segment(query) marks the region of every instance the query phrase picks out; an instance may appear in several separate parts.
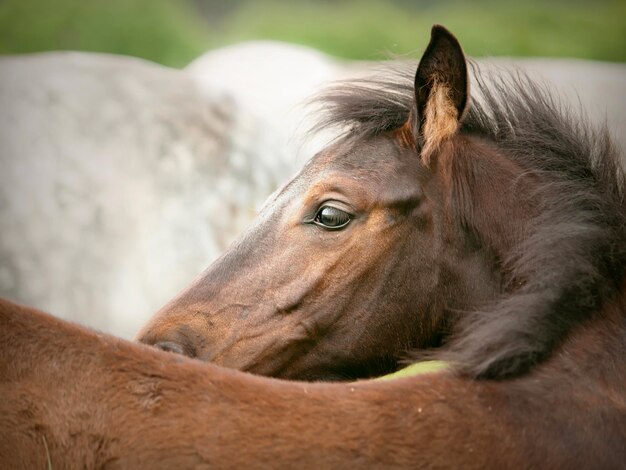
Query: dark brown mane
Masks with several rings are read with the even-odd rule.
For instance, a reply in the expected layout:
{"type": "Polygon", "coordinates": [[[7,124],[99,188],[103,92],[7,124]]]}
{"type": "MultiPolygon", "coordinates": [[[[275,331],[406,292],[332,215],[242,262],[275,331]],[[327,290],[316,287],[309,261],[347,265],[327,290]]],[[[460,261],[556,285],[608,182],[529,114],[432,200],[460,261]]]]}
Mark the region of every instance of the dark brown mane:
{"type": "MultiPolygon", "coordinates": [[[[539,175],[542,182],[537,191],[541,205],[539,214],[530,226],[528,234],[499,260],[508,281],[524,280],[519,287],[511,288],[501,300],[480,312],[464,313],[447,347],[436,355],[457,363],[461,371],[471,376],[497,378],[519,374],[547,356],[573,327],[591,317],[618,289],[626,267],[626,180],[619,153],[613,146],[606,127],[596,132],[545,88],[520,73],[487,76],[473,63],[472,93],[475,97],[462,123],[461,134],[481,136],[494,143],[502,153],[528,171],[539,175]]],[[[415,103],[413,87],[414,68],[401,65],[383,78],[338,84],[324,93],[316,102],[324,112],[315,129],[341,125],[346,131],[345,136],[357,139],[396,130],[407,121],[415,103]]],[[[479,241],[484,234],[474,233],[479,241]]]]}

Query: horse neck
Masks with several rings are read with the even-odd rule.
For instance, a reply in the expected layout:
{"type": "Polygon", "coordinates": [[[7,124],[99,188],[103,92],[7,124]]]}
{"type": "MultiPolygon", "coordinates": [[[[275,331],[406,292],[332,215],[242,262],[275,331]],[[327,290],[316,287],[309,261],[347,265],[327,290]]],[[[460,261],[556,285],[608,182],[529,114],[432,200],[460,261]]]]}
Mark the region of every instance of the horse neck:
{"type": "Polygon", "coordinates": [[[436,198],[441,209],[436,216],[440,219],[444,247],[438,255],[447,270],[447,277],[442,284],[449,287],[439,298],[448,302],[451,309],[472,311],[494,302],[505,293],[506,275],[503,271],[503,262],[509,252],[526,232],[526,226],[534,213],[537,204],[532,195],[533,176],[523,174],[522,169],[508,160],[495,155],[486,144],[459,138],[442,151],[434,169],[436,176],[428,187],[432,198],[436,198]],[[512,192],[512,181],[520,188],[512,192]]]}
{"type": "Polygon", "coordinates": [[[536,176],[526,171],[513,161],[499,154],[488,143],[476,138],[466,138],[461,136],[443,153],[440,165],[439,177],[447,192],[446,206],[448,217],[461,225],[461,230],[468,231],[479,240],[484,249],[491,250],[494,256],[503,259],[528,231],[530,222],[537,213],[539,202],[535,191],[538,181],[536,176]]]}

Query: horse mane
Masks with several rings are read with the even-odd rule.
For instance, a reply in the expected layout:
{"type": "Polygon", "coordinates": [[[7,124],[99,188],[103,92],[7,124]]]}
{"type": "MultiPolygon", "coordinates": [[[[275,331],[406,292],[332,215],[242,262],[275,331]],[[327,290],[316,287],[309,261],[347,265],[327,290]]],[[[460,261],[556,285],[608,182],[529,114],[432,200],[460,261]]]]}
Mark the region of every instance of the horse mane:
{"type": "MultiPolygon", "coordinates": [[[[612,143],[606,124],[596,131],[585,122],[583,113],[566,106],[545,85],[535,82],[519,71],[499,72],[494,76],[482,72],[476,63],[470,62],[472,72],[471,105],[460,127],[460,134],[477,135],[489,140],[524,169],[539,175],[542,182],[535,191],[541,202],[539,213],[529,225],[529,231],[509,252],[502,255],[501,265],[509,279],[524,280],[521,284],[481,310],[462,314],[443,348],[432,352],[415,352],[414,358],[429,355],[453,362],[460,373],[477,378],[501,378],[519,375],[547,357],[575,325],[579,324],[601,311],[602,305],[619,291],[626,267],[626,180],[620,154],[612,143]]],[[[358,139],[375,136],[398,129],[408,120],[414,106],[414,65],[398,64],[382,77],[335,84],[315,100],[322,112],[314,130],[338,126],[344,129],[343,137],[358,139]]]]}

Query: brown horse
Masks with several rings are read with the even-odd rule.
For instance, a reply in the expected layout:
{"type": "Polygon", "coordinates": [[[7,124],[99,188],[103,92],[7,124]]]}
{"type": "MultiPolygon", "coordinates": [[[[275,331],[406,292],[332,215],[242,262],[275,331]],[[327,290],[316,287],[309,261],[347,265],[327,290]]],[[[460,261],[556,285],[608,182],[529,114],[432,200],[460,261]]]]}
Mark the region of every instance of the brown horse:
{"type": "Polygon", "coordinates": [[[441,349],[462,373],[484,377],[517,376],[503,380],[477,380],[451,371],[383,382],[314,384],[257,377],[97,334],[7,302],[0,302],[0,462],[7,467],[127,467],[258,466],[324,467],[373,466],[479,468],[621,468],[626,458],[626,312],[624,179],[604,138],[595,140],[560,117],[534,89],[519,98],[500,89],[485,95],[485,107],[468,106],[466,63],[456,40],[444,29],[436,26],[415,78],[415,100],[410,112],[396,115],[404,94],[368,89],[375,97],[363,102],[364,89],[334,96],[336,119],[360,122],[346,138],[320,155],[270,203],[259,224],[209,272],[212,283],[189,291],[173,304],[162,335],[155,324],[143,334],[148,341],[204,359],[230,361],[245,368],[287,376],[340,374],[352,367],[384,359],[384,339],[392,339],[389,355],[412,336],[417,322],[427,346],[449,330],[452,339],[441,349]],[[376,322],[368,303],[376,304],[387,319],[410,302],[416,303],[403,320],[407,331],[376,322]],[[210,327],[227,326],[232,336],[217,344],[210,327]],[[307,259],[309,249],[320,256],[320,262],[296,264],[297,254],[307,259]],[[355,303],[364,308],[359,316],[343,319],[355,303]],[[252,282],[261,274],[267,275],[266,291],[252,282]],[[369,358],[358,352],[364,343],[375,351],[369,358]],[[248,349],[257,338],[261,347],[254,357],[248,349]],[[215,296],[223,308],[207,310],[215,296]],[[247,286],[237,278],[249,274],[247,286]],[[402,262],[412,256],[412,269],[402,262]],[[363,256],[378,264],[360,263],[363,256]],[[374,273],[387,281],[376,283],[374,273]]]}
{"type": "Polygon", "coordinates": [[[548,356],[573,331],[600,314],[605,301],[621,292],[624,273],[624,173],[607,136],[589,131],[564,112],[545,90],[521,77],[492,79],[487,86],[475,70],[478,101],[470,102],[466,61],[457,40],[437,29],[415,75],[399,71],[387,80],[346,84],[330,91],[321,101],[327,112],[321,125],[348,125],[347,135],[315,158],[268,202],[253,228],[187,290],[160,312],[139,334],[140,341],[214,363],[266,375],[296,379],[350,379],[392,372],[411,351],[430,349],[429,355],[450,360],[468,376],[494,378],[520,375],[548,356]]]}

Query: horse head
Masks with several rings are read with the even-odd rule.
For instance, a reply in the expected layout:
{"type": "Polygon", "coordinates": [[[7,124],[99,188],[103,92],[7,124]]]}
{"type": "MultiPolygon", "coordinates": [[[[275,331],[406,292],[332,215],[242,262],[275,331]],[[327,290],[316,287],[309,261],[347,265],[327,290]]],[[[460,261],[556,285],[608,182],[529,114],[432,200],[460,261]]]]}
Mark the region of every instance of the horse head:
{"type": "Polygon", "coordinates": [[[479,85],[484,103],[471,102],[468,64],[457,39],[441,26],[434,26],[430,42],[409,84],[381,80],[340,86],[327,93],[321,102],[328,112],[322,125],[350,125],[345,135],[315,156],[298,175],[270,197],[252,227],[187,289],[156,314],[137,336],[140,341],[202,360],[270,376],[303,379],[350,379],[392,372],[409,351],[437,348],[446,343],[447,356],[473,376],[502,376],[518,373],[550,352],[560,336],[595,306],[585,305],[611,267],[589,253],[615,249],[615,237],[606,236],[604,210],[583,186],[566,209],[556,183],[543,177],[569,156],[583,152],[573,138],[565,144],[542,128],[559,122],[532,87],[525,89],[521,80],[510,94],[503,84],[479,85]],[[570,290],[573,275],[582,294],[570,290]],[[563,210],[549,212],[552,201],[563,210]],[[563,263],[564,253],[571,255],[571,263],[563,263]]]}

